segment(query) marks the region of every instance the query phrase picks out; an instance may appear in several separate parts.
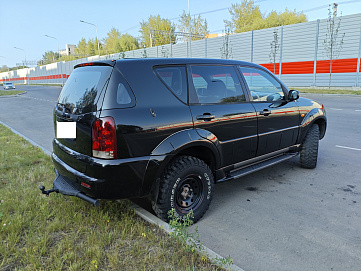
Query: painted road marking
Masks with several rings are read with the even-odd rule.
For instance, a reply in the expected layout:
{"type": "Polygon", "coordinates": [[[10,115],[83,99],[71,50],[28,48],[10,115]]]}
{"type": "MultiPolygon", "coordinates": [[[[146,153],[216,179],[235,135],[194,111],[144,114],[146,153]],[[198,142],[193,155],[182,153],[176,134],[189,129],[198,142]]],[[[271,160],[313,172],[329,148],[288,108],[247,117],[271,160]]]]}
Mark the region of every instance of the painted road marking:
{"type": "Polygon", "coordinates": [[[328,108],[331,110],[342,111],[344,109],[332,108],[328,108]]]}
{"type": "Polygon", "coordinates": [[[357,112],[361,112],[361,110],[354,110],[357,112]]]}
{"type": "Polygon", "coordinates": [[[349,147],[336,145],[336,147],[341,148],[348,149],[352,150],[361,151],[361,149],[349,147]]]}

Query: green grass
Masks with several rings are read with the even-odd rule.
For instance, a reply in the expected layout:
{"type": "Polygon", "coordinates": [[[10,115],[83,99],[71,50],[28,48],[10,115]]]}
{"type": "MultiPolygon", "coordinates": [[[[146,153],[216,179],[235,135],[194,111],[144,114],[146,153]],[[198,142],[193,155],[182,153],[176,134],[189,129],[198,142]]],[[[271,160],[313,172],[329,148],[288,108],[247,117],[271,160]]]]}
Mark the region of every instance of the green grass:
{"type": "Polygon", "coordinates": [[[26,91],[14,90],[9,91],[1,90],[0,91],[0,96],[15,95],[20,93],[24,93],[26,91]]]}
{"type": "MultiPolygon", "coordinates": [[[[38,83],[40,84],[35,83],[31,83],[30,85],[39,86],[58,86],[62,87],[63,85],[61,83],[47,84],[43,83],[45,84],[38,83]]],[[[67,81],[64,81],[64,85],[65,83],[67,81]]]]}
{"type": "Polygon", "coordinates": [[[48,197],[40,193],[38,186],[43,183],[48,190],[55,176],[51,159],[38,148],[32,145],[5,127],[0,125],[0,256],[0,270],[221,270],[218,266],[214,265],[208,258],[194,251],[190,251],[185,244],[170,236],[157,227],[139,218],[129,206],[129,202],[125,200],[119,202],[111,201],[105,201],[97,208],[77,198],[64,196],[60,194],[53,193],[48,197]]]}
{"type": "Polygon", "coordinates": [[[307,93],[326,94],[346,94],[357,95],[361,95],[361,91],[354,90],[350,89],[328,89],[314,88],[316,89],[308,88],[300,88],[296,87],[294,88],[289,88],[291,89],[295,89],[299,91],[301,93],[307,93]]]}

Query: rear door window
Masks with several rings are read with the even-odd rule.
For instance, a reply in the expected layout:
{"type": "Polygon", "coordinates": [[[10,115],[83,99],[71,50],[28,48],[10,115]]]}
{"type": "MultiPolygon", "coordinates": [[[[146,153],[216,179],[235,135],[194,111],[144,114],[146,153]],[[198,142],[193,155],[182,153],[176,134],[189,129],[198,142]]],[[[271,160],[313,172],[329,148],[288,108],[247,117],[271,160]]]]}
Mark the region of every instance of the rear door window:
{"type": "Polygon", "coordinates": [[[221,104],[232,103],[245,102],[246,100],[245,96],[240,83],[238,76],[234,67],[232,66],[191,66],[192,78],[193,86],[198,98],[200,104],[221,104]]]}
{"type": "Polygon", "coordinates": [[[75,69],[70,76],[67,81],[59,96],[58,103],[64,107],[66,113],[76,114],[77,115],[97,111],[97,103],[100,95],[102,91],[106,85],[111,73],[113,68],[109,66],[87,66],[85,67],[80,67],[75,69]]]}

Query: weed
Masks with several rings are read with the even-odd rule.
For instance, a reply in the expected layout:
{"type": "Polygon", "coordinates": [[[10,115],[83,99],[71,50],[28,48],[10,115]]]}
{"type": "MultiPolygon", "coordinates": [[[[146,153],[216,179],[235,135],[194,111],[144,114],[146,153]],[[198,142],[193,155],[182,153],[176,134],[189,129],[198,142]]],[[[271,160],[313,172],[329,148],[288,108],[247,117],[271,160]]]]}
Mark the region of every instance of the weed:
{"type": "MultiPolygon", "coordinates": [[[[192,220],[193,216],[193,212],[192,210],[185,216],[181,218],[175,214],[175,210],[173,209],[168,212],[168,216],[170,220],[169,222],[170,228],[172,231],[171,235],[175,238],[177,242],[185,247],[187,251],[194,252],[198,251],[199,253],[203,254],[201,257],[201,261],[204,262],[208,261],[209,256],[205,250],[203,245],[201,242],[199,237],[198,226],[194,229],[194,232],[189,232],[189,226],[194,225],[192,220]]],[[[233,264],[233,260],[230,255],[224,258],[218,257],[212,259],[212,263],[223,268],[233,264]]]]}
{"type": "Polygon", "coordinates": [[[194,232],[189,232],[189,226],[194,225],[192,220],[193,216],[193,212],[192,210],[185,216],[181,218],[175,214],[175,210],[173,209],[168,212],[168,216],[170,219],[169,224],[172,231],[171,235],[176,239],[178,243],[185,244],[186,250],[193,252],[197,250],[200,251],[203,249],[202,244],[199,239],[198,227],[195,228],[194,232]]]}

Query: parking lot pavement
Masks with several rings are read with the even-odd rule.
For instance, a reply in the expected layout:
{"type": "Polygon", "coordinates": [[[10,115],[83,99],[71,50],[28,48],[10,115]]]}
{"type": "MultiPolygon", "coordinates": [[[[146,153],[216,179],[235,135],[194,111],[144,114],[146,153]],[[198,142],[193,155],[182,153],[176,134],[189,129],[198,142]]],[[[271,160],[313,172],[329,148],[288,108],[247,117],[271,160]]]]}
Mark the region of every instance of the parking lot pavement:
{"type": "MultiPolygon", "coordinates": [[[[361,143],[360,139],[361,129],[361,97],[357,96],[322,95],[312,94],[306,95],[324,104],[327,112],[328,124],[326,136],[320,143],[318,166],[313,170],[299,168],[298,156],[286,162],[230,182],[216,184],[214,199],[207,213],[193,228],[198,227],[201,240],[205,245],[222,256],[231,256],[235,264],[248,271],[253,270],[360,270],[361,262],[361,178],[361,143]]],[[[22,133],[45,148],[51,150],[51,141],[54,136],[52,118],[52,110],[60,89],[43,87],[29,88],[28,93],[19,97],[0,99],[0,120],[22,133]]]]}

